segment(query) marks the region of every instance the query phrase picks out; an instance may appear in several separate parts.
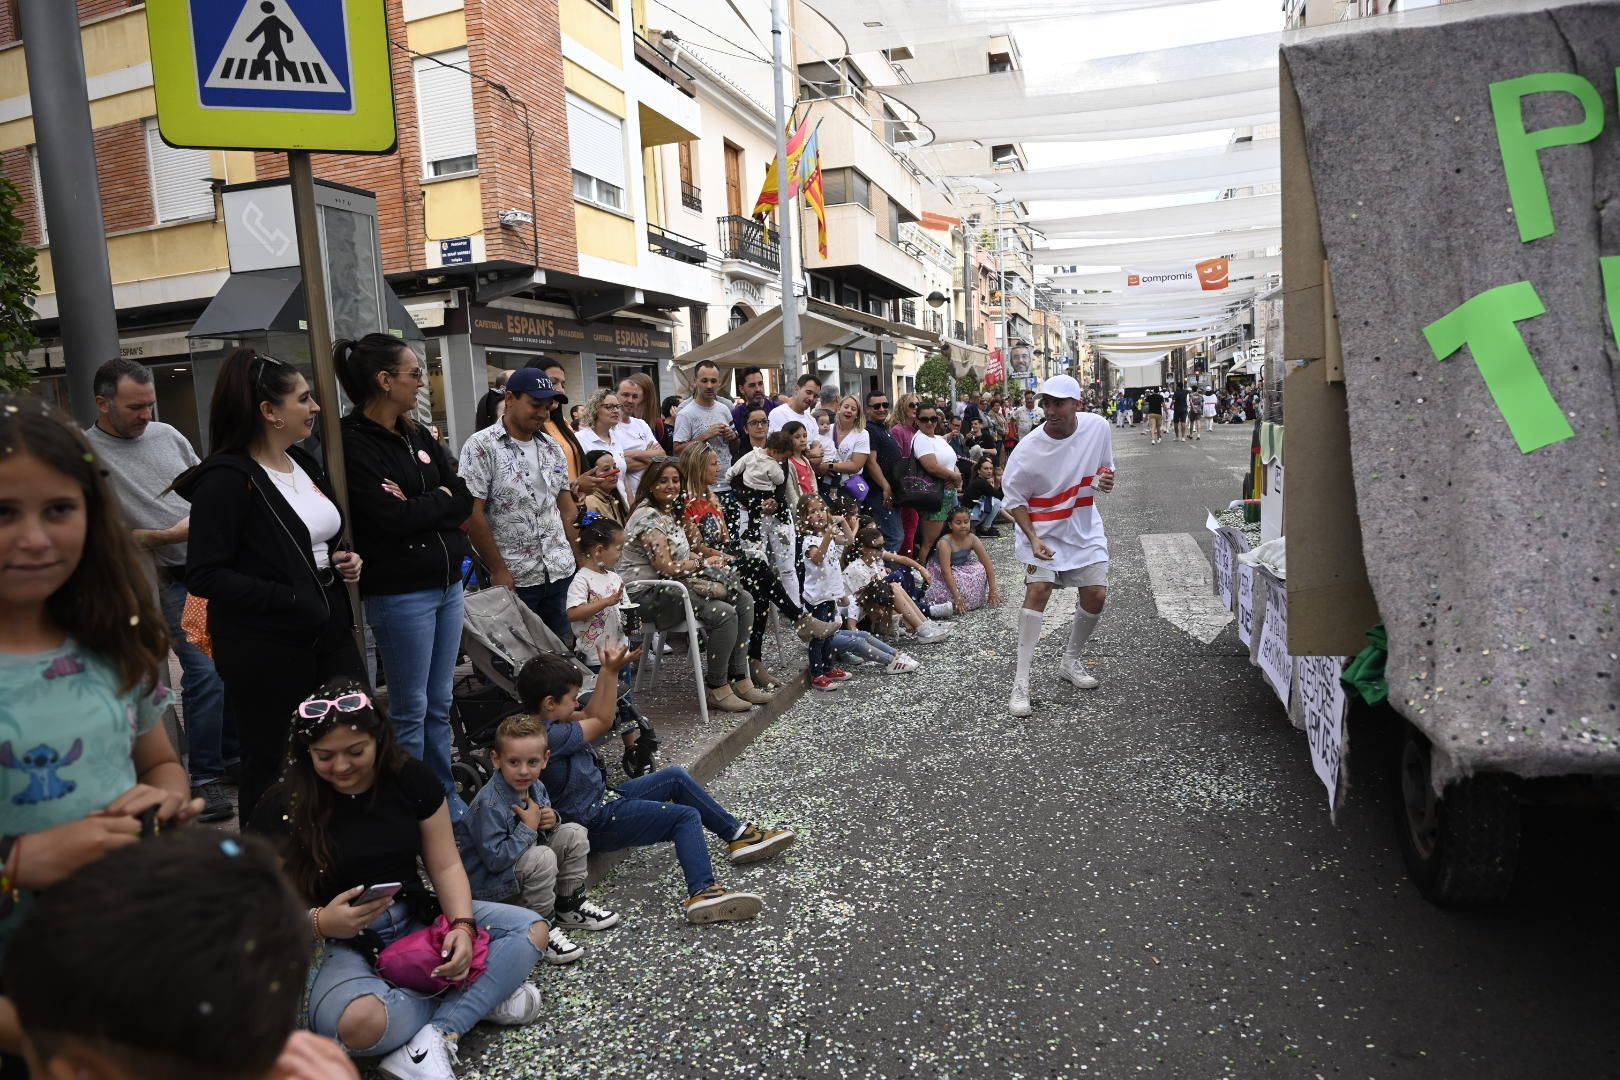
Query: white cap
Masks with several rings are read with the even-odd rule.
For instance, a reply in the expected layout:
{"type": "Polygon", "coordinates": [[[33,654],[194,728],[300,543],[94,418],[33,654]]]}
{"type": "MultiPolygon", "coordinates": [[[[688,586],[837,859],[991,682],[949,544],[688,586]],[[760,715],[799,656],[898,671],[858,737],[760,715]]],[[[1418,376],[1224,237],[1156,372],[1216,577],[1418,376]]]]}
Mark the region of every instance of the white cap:
{"type": "Polygon", "coordinates": [[[1082,392],[1080,386],[1073,377],[1066,375],[1060,375],[1045,380],[1039,391],[1039,396],[1055,398],[1066,398],[1076,400],[1082,400],[1082,392]]]}

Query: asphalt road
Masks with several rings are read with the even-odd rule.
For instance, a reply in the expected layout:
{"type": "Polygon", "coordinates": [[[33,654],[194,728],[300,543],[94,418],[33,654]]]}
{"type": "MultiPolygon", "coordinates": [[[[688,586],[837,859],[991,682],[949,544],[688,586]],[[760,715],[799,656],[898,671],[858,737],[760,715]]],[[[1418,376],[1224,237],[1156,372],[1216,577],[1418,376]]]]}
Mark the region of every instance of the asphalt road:
{"type": "MultiPolygon", "coordinates": [[[[1139,432],[1118,432],[1119,488],[1103,505],[1113,556],[1111,600],[1087,654],[1102,687],[1080,693],[1054,676],[1064,626],[1054,626],[1035,663],[1035,718],[1007,717],[1018,588],[1007,589],[1001,610],[969,614],[948,643],[915,649],[924,669],[911,677],[860,672],[842,695],[808,695],[723,774],[713,790],[740,816],[796,826],[800,843],[778,863],[732,871],[715,848],[723,880],[762,892],[767,910],[753,923],[694,929],[679,920],[680,879],[669,849],[632,856],[598,893],[627,918],[622,929],[579,938],[593,950],[583,962],[537,974],[549,1008],[539,1025],[466,1041],[465,1075],[617,1077],[1125,1077],[1595,1077],[1620,1075],[1614,820],[1546,813],[1529,819],[1521,885],[1508,905],[1479,912],[1432,908],[1407,884],[1392,830],[1390,720],[1360,716],[1351,723],[1349,801],[1333,825],[1306,746],[1228,628],[1206,646],[1156,615],[1139,536],[1187,532],[1208,552],[1204,509],[1235,498],[1248,447],[1248,429],[1225,428],[1193,444],[1150,447],[1139,432]]],[[[1015,582],[1010,538],[993,548],[1015,582]]]]}

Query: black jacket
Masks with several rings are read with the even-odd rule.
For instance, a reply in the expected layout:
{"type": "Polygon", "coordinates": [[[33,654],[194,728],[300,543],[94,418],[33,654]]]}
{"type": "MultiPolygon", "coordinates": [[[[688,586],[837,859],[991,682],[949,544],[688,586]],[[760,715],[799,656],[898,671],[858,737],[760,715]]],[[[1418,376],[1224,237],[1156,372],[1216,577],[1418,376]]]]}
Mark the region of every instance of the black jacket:
{"type": "Polygon", "coordinates": [[[393,595],[441,588],[460,579],[463,560],[473,549],[460,527],[471,514],[473,500],[443,447],[418,426],[390,431],[356,410],[342,418],[341,425],[350,505],[354,515],[354,543],[365,564],[360,583],[364,595],[393,595]],[[406,496],[401,500],[383,490],[383,481],[392,480],[406,496]]]}
{"type": "MultiPolygon", "coordinates": [[[[189,593],[209,600],[209,627],[213,635],[319,635],[333,618],[334,591],[322,584],[337,579],[330,567],[315,567],[311,538],[304,523],[253,459],[245,452],[213,454],[175,480],[175,490],[193,504],[187,552],[186,586],[189,593]]],[[[322,468],[311,455],[294,446],[288,453],[329,499],[337,502],[322,468]]]]}

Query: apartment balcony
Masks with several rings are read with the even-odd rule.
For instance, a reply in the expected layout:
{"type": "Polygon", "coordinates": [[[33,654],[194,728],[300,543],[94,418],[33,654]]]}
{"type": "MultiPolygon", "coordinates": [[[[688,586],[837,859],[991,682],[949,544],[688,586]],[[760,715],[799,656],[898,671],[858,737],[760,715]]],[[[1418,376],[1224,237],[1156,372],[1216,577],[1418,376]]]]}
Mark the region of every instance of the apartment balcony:
{"type": "Polygon", "coordinates": [[[648,225],[648,247],[650,251],[671,259],[697,266],[705,265],[708,260],[708,252],[702,242],[682,235],[655,225],[648,225]]]}
{"type": "Polygon", "coordinates": [[[681,202],[684,207],[695,212],[702,213],[702,200],[700,188],[687,182],[681,181],[681,202]]]}
{"type": "Polygon", "coordinates": [[[952,328],[951,339],[957,341],[963,342],[968,341],[967,332],[964,322],[958,320],[952,322],[952,328]]]}
{"type": "Polygon", "coordinates": [[[835,279],[857,287],[879,299],[894,299],[921,296],[928,290],[920,261],[879,234],[873,214],[863,205],[850,203],[827,206],[828,257],[821,257],[815,241],[817,225],[813,213],[806,211],[802,216],[805,240],[805,270],[825,272],[835,279]]]}
{"type": "Polygon", "coordinates": [[[778,234],[772,233],[768,238],[762,225],[753,219],[739,216],[724,216],[717,219],[723,273],[748,278],[763,284],[776,281],[780,273],[780,240],[778,234]]]}
{"type": "Polygon", "coordinates": [[[854,168],[901,206],[911,218],[919,218],[922,211],[921,187],[912,166],[883,140],[875,129],[875,123],[854,99],[825,99],[812,102],[805,122],[818,131],[823,170],[854,168]]]}
{"type": "Polygon", "coordinates": [[[642,146],[647,147],[696,140],[701,129],[700,107],[696,99],[695,80],[691,74],[660,52],[649,42],[637,35],[633,41],[636,62],[629,74],[630,87],[637,97],[642,146]]]}

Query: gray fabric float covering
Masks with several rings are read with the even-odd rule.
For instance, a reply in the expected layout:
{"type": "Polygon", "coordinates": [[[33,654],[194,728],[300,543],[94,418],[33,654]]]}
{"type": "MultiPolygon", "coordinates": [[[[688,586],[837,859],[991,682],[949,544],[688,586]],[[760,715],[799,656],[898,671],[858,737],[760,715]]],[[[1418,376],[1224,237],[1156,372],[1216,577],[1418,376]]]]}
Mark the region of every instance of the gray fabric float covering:
{"type": "MultiPolygon", "coordinates": [[[[1354,477],[1370,579],[1390,634],[1390,700],[1442,750],[1437,782],[1478,769],[1542,775],[1620,771],[1620,413],[1615,345],[1606,318],[1598,255],[1620,252],[1620,122],[1615,97],[1620,51],[1620,5],[1594,3],[1535,13],[1479,17],[1432,28],[1374,28],[1291,46],[1284,51],[1302,107],[1323,235],[1338,305],[1351,429],[1354,477]],[[1522,454],[1467,349],[1440,363],[1428,348],[1422,329],[1479,292],[1518,281],[1533,282],[1548,313],[1517,324],[1576,437],[1522,454]],[[1489,84],[1539,72],[1577,72],[1597,88],[1606,109],[1606,128],[1595,142],[1541,152],[1557,232],[1521,244],[1493,123],[1489,84]]],[[[1527,97],[1524,118],[1530,131],[1580,121],[1580,107],[1565,94],[1527,97]]]]}

